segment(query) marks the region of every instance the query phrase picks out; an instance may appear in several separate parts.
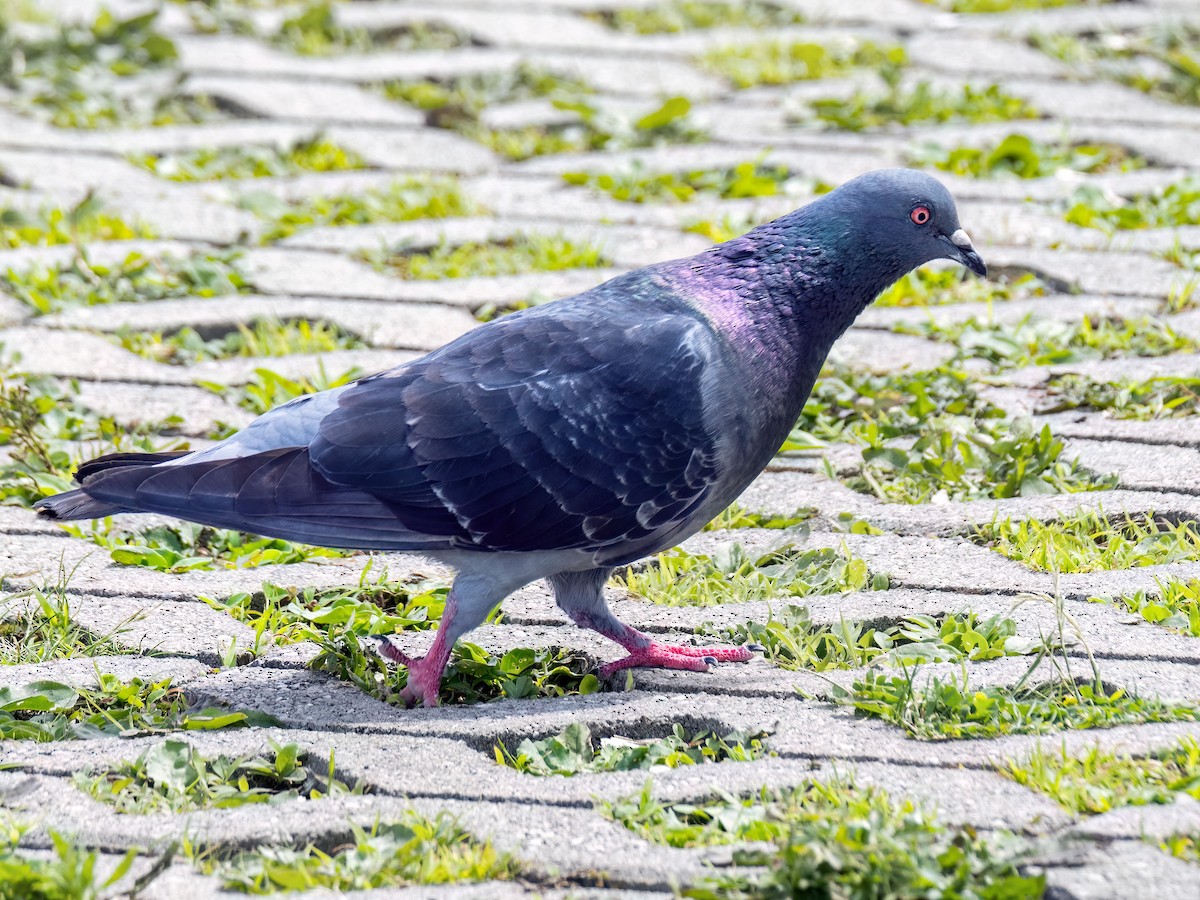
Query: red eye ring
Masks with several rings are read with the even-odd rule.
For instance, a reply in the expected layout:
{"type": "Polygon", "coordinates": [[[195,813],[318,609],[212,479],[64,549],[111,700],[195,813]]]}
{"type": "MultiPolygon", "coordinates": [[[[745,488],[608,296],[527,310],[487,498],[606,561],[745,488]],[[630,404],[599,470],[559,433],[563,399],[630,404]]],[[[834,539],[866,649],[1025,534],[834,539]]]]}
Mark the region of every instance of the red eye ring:
{"type": "Polygon", "coordinates": [[[913,222],[918,225],[926,225],[931,219],[931,212],[926,206],[917,206],[910,212],[910,217],[913,222]]]}

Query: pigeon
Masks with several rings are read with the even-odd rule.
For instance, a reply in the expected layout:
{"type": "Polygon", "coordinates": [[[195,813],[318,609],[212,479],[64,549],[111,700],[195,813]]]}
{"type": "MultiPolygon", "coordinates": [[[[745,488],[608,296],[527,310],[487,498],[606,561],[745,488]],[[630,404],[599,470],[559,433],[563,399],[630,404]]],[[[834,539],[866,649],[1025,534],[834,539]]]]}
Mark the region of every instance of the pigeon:
{"type": "Polygon", "coordinates": [[[568,618],[624,647],[628,655],[602,667],[602,678],[633,666],[706,671],[716,662],[747,662],[750,647],[671,646],[623,623],[610,611],[602,589],[613,571],[682,542],[734,501],[774,457],[796,420],[833,344],[878,294],[909,271],[934,259],[949,259],[984,277],[987,267],[960,226],[953,197],[939,181],[915,170],[887,169],[862,174],[795,211],[696,255],[629,271],[576,296],[497,318],[416,360],[324,392],[302,396],[270,410],[233,436],[207,449],[182,453],[113,453],[82,464],[75,475],[80,488],[39,500],[40,513],[62,521],[141,511],[330,547],[419,552],[457,570],[434,641],[426,656],[414,659],[383,639],[381,655],[408,668],[404,702],[434,707],[453,645],[513,591],[546,578],[568,618]]]}

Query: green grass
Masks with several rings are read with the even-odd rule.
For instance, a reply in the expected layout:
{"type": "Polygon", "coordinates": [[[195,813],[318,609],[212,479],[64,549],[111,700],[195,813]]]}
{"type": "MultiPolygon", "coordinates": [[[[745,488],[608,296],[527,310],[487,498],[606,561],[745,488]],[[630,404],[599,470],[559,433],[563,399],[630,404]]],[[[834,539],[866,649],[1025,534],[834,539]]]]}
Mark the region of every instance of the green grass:
{"type": "Polygon", "coordinates": [[[585,17],[618,31],[635,34],[665,34],[722,27],[733,27],[763,29],[784,27],[804,23],[804,16],[797,11],[780,7],[762,0],[745,0],[741,2],[729,2],[725,0],[671,0],[657,5],[583,13],[585,17]]]}
{"type": "Polygon", "coordinates": [[[1174,856],[1189,862],[1200,863],[1200,831],[1196,831],[1189,834],[1179,834],[1173,835],[1159,844],[1160,848],[1174,856]]]}
{"type": "Polygon", "coordinates": [[[417,280],[435,280],[455,278],[508,276],[544,271],[557,271],[576,268],[597,268],[609,264],[600,248],[589,243],[577,242],[560,235],[547,235],[534,233],[485,243],[471,242],[459,244],[442,243],[426,252],[384,248],[362,253],[363,258],[378,270],[404,279],[417,280]]]}
{"type": "Polygon", "coordinates": [[[1121,33],[1093,30],[1078,35],[1064,34],[1034,34],[1030,40],[1032,45],[1072,66],[1081,74],[1088,78],[1104,77],[1113,79],[1153,96],[1181,104],[1200,105],[1200,29],[1193,24],[1177,21],[1121,33]]]}
{"type": "Polygon", "coordinates": [[[138,879],[131,885],[124,882],[137,855],[137,850],[129,850],[106,878],[101,878],[98,869],[101,862],[101,851],[82,847],[79,841],[54,831],[47,832],[53,846],[50,854],[24,855],[19,850],[19,842],[26,828],[6,823],[0,841],[0,900],[92,900],[96,898],[135,895],[153,879],[138,879]],[[119,883],[122,890],[118,893],[109,892],[119,883]]]}
{"type": "MultiPolygon", "coordinates": [[[[468,642],[458,641],[440,687],[440,702],[445,705],[465,705],[500,699],[519,699],[596,693],[600,688],[593,661],[581,653],[562,648],[517,648],[498,656],[468,642]]],[[[368,694],[393,705],[401,705],[400,691],[407,685],[407,668],[388,664],[373,650],[372,641],[361,641],[352,629],[333,627],[318,641],[322,650],[312,663],[312,668],[326,672],[355,685],[368,694]]]]}
{"type": "Polygon", "coordinates": [[[613,578],[614,584],[654,604],[670,606],[708,606],[779,598],[834,594],[887,586],[886,576],[870,574],[865,561],[844,550],[822,549],[803,550],[788,544],[756,556],[749,553],[738,543],[717,550],[712,556],[690,553],[678,548],[660,553],[640,568],[628,569],[613,578]]]}
{"type": "Polygon", "coordinates": [[[720,629],[704,626],[696,630],[698,634],[718,637],[736,644],[756,644],[763,648],[762,655],[779,668],[795,671],[822,671],[878,665],[902,666],[928,662],[955,662],[965,660],[985,660],[1036,653],[1043,648],[1043,640],[1018,636],[1015,619],[997,614],[984,619],[971,612],[934,617],[917,613],[892,626],[871,627],[863,623],[844,620],[833,626],[814,624],[806,607],[788,605],[763,623],[752,621],[720,629]]]}
{"type": "Polygon", "coordinates": [[[852,781],[835,780],[828,782],[810,781],[789,790],[766,788],[744,797],[725,795],[703,803],[663,803],[655,800],[648,784],[641,794],[602,804],[603,813],[648,841],[672,847],[692,847],[759,842],[774,844],[735,851],[736,870],[712,875],[682,892],[682,896],[707,900],[750,900],[754,898],[880,898],[887,897],[1036,898],[1044,895],[1044,876],[1023,876],[1018,867],[1024,858],[1020,844],[1003,832],[985,840],[972,828],[946,826],[929,810],[908,799],[894,799],[881,788],[856,786],[852,781]]]}
{"type": "Polygon", "coordinates": [[[1122,807],[1172,803],[1183,793],[1200,800],[1200,743],[1190,738],[1184,738],[1174,744],[1149,755],[1137,757],[1094,747],[1079,755],[1068,754],[1064,745],[1056,751],[1038,747],[1022,761],[1009,761],[999,769],[1002,774],[1018,783],[1046,794],[1072,814],[1095,815],[1122,807]]]}
{"type": "Polygon", "coordinates": [[[673,725],[671,736],[654,739],[635,739],[619,736],[602,739],[597,746],[588,727],[581,723],[572,723],[560,734],[539,740],[524,739],[512,753],[499,741],[494,747],[496,762],[525,774],[540,776],[556,775],[569,776],[584,773],[642,770],[663,767],[673,768],[726,761],[748,761],[761,758],[769,753],[762,744],[768,733],[732,732],[723,736],[707,731],[690,732],[681,725],[673,725]]]}
{"type": "Polygon", "coordinates": [[[802,507],[787,515],[768,514],[751,511],[735,502],[703,527],[703,531],[712,531],[754,528],[760,528],[778,530],[787,529],[801,524],[816,516],[818,511],[815,507],[802,507]]]}
{"type": "Polygon", "coordinates": [[[316,227],[335,227],[476,215],[482,210],[467,197],[453,178],[410,177],[397,180],[385,188],[369,189],[360,193],[331,195],[289,200],[268,192],[256,192],[243,195],[238,205],[253,212],[266,222],[261,239],[265,244],[290,236],[300,230],[316,227]]]}
{"type": "Polygon", "coordinates": [[[417,22],[382,30],[374,30],[341,24],[335,14],[336,4],[327,0],[308,0],[302,8],[282,23],[277,33],[271,36],[271,42],[297,55],[316,57],[377,52],[404,52],[454,49],[471,44],[470,37],[452,27],[436,22],[417,22]]]}
{"type": "Polygon", "coordinates": [[[700,196],[709,196],[724,199],[738,199],[774,196],[797,189],[807,190],[813,188],[822,193],[830,189],[829,185],[815,184],[785,167],[749,161],[731,167],[683,172],[649,172],[640,161],[635,161],[625,169],[611,173],[577,172],[566,173],[562,177],[569,185],[587,187],[623,202],[639,203],[656,202],[688,202],[700,196]]]}
{"type": "Polygon", "coordinates": [[[1114,382],[1099,381],[1083,375],[1067,374],[1053,377],[1048,384],[1049,396],[1039,409],[1040,413],[1052,413],[1078,409],[1104,411],[1115,418],[1145,421],[1158,419],[1188,417],[1196,414],[1200,407],[1200,378],[1180,376],[1158,376],[1139,381],[1133,380],[1114,382]]]}
{"type": "Polygon", "coordinates": [[[13,92],[11,102],[18,110],[64,128],[102,128],[192,124],[211,121],[224,115],[208,97],[181,94],[178,80],[166,76],[177,68],[178,54],[174,43],[156,28],[157,10],[121,19],[105,9],[90,23],[55,23],[40,31],[28,32],[15,28],[6,19],[0,18],[0,84],[13,92]]]}
{"type": "Polygon", "coordinates": [[[297,563],[315,559],[344,557],[357,552],[318,547],[274,538],[260,537],[246,533],[183,522],[176,525],[157,525],[135,530],[113,525],[111,518],[103,520],[99,527],[86,529],[76,525],[63,526],[68,532],[109,550],[110,559],[119,565],[144,567],[173,574],[199,570],[250,568],[266,565],[297,563]]]}
{"type": "Polygon", "coordinates": [[[981,123],[1040,118],[1040,113],[1025,100],[1007,93],[997,84],[978,86],[964,84],[954,88],[941,88],[928,81],[920,81],[910,87],[901,85],[901,73],[898,67],[885,67],[880,71],[886,85],[882,91],[857,91],[849,97],[832,97],[814,100],[809,103],[811,120],[832,128],[855,131],[883,128],[890,125],[937,124],[952,122],[981,123]]]}
{"type": "Polygon", "coordinates": [[[895,330],[954,345],[957,350],[955,361],[984,360],[998,369],[1051,365],[1123,357],[1152,357],[1200,351],[1200,342],[1177,332],[1161,318],[1145,317],[1126,319],[1115,317],[1086,317],[1078,321],[1066,322],[1036,318],[1030,315],[1015,323],[994,325],[973,317],[953,323],[939,323],[931,319],[923,323],[898,326],[895,330]]]}
{"type": "Polygon", "coordinates": [[[260,415],[279,405],[300,396],[319,392],[350,383],[363,374],[359,369],[353,368],[332,376],[326,372],[322,363],[318,361],[317,371],[309,376],[289,378],[267,368],[255,369],[253,379],[243,385],[231,386],[214,382],[198,381],[197,385],[225,397],[250,412],[260,415]]]}
{"type": "Polygon", "coordinates": [[[922,0],[951,12],[967,14],[981,14],[1052,9],[1082,5],[1097,5],[1120,0],[922,0]]]}
{"type": "Polygon", "coordinates": [[[1111,520],[1100,513],[1082,511],[1066,518],[1045,522],[1033,519],[995,521],[967,535],[970,540],[1039,571],[1053,571],[1063,573],[1084,573],[1132,568],[1170,563],[1200,561],[1200,527],[1193,521],[1174,523],[1157,518],[1151,513],[1134,516],[1128,515],[1111,520]]]}
{"type": "Polygon", "coordinates": [[[125,683],[111,674],[99,674],[97,688],[87,690],[56,682],[44,680],[0,687],[0,740],[31,740],[41,742],[124,736],[138,733],[183,730],[210,730],[251,725],[268,726],[279,724],[271,717],[258,713],[214,708],[192,709],[179,688],[173,687],[169,679],[157,682],[147,682],[137,678],[125,683]]]}
{"type": "Polygon", "coordinates": [[[357,153],[342,147],[325,137],[318,136],[281,146],[237,145],[212,147],[186,151],[131,155],[130,161],[165,179],[178,182],[188,182],[292,176],[312,172],[326,172],[365,169],[367,165],[357,153]]]}
{"type": "Polygon", "coordinates": [[[9,594],[0,599],[0,654],[0,665],[34,664],[59,659],[120,655],[132,652],[114,640],[131,620],[120,623],[103,634],[96,634],[79,624],[73,617],[64,577],[63,582],[55,586],[9,594]]]}
{"type": "Polygon", "coordinates": [[[760,224],[759,219],[748,214],[724,214],[720,220],[708,219],[697,220],[686,224],[683,229],[685,233],[694,233],[702,235],[714,243],[721,243],[740,236],[760,224]]]}
{"type": "Polygon", "coordinates": [[[334,324],[304,320],[257,319],[248,324],[238,324],[236,330],[209,339],[190,327],[165,335],[159,332],[133,331],[124,330],[116,333],[113,338],[125,349],[157,362],[175,365],[190,365],[201,361],[251,357],[276,357],[302,353],[311,354],[367,347],[363,341],[334,324]]]}
{"type": "Polygon", "coordinates": [[[902,729],[909,737],[925,740],[992,738],[1009,734],[1040,734],[1066,729],[1104,728],[1150,722],[1200,721],[1200,710],[1194,706],[1168,703],[1154,698],[1142,698],[1119,689],[1110,690],[1099,682],[1079,684],[1061,679],[1034,686],[972,686],[965,672],[961,678],[931,678],[922,688],[916,688],[913,670],[898,676],[871,672],[856,681],[845,702],[864,715],[877,717],[902,729]]]}
{"type": "Polygon", "coordinates": [[[111,806],[119,813],[144,815],[162,812],[179,813],[211,808],[229,809],[251,804],[276,803],[302,798],[313,800],[335,793],[361,793],[337,780],[333,775],[332,756],[325,772],[315,772],[306,765],[305,755],[296,743],[281,745],[273,742],[271,755],[248,758],[235,758],[222,755],[208,758],[184,740],[168,739],[144,751],[135,759],[106,770],[76,772],[73,780],[76,786],[94,799],[111,806]]]}
{"type": "Polygon", "coordinates": [[[1165,580],[1156,579],[1158,591],[1141,590],[1108,598],[1090,598],[1094,601],[1111,603],[1133,614],[1141,616],[1145,621],[1194,637],[1200,637],[1200,579],[1184,580],[1169,578],[1165,580]]]}
{"type": "Polygon", "coordinates": [[[1030,273],[1009,277],[1003,275],[989,279],[982,279],[960,268],[923,268],[910,272],[881,293],[873,303],[880,307],[920,307],[967,303],[990,303],[1044,296],[1049,292],[1044,281],[1030,273]]]}
{"type": "Polygon", "coordinates": [[[425,113],[427,125],[450,129],[478,142],[511,161],[553,153],[632,149],[675,143],[691,143],[707,140],[707,135],[691,123],[691,102],[681,96],[666,98],[660,107],[640,117],[603,110],[589,101],[590,88],[582,82],[564,78],[524,64],[506,72],[478,74],[440,80],[432,79],[384,83],[381,89],[387,98],[410,104],[425,113]],[[488,106],[532,99],[548,100],[568,117],[565,124],[497,128],[484,125],[480,116],[488,106]]]}
{"type": "Polygon", "coordinates": [[[1084,227],[1099,229],[1110,233],[1121,230],[1174,227],[1200,224],[1200,178],[1190,177],[1144,194],[1122,197],[1093,185],[1080,185],[1073,192],[1064,215],[1067,222],[1084,227]]]}
{"type": "Polygon", "coordinates": [[[24,211],[11,207],[0,209],[0,250],[34,246],[76,245],[85,241],[106,241],[156,237],[154,231],[145,224],[127,222],[117,214],[106,209],[103,204],[94,194],[88,194],[80,203],[68,209],[60,207],[45,206],[33,211],[24,211]]]}
{"type": "Polygon", "coordinates": [[[18,371],[0,358],[0,446],[7,448],[6,456],[0,463],[0,504],[28,506],[41,497],[71,489],[71,474],[81,461],[106,452],[146,450],[186,449],[187,444],[174,439],[160,439],[158,435],[177,426],[182,421],[176,417],[158,422],[149,421],[133,425],[98,415],[76,401],[77,385],[46,376],[31,376],[18,371]]]}
{"type": "Polygon", "coordinates": [[[370,568],[368,564],[356,587],[316,588],[281,587],[264,581],[258,594],[238,593],[224,599],[200,598],[214,608],[225,612],[254,630],[259,636],[269,633],[276,644],[322,640],[331,630],[344,629],[361,636],[434,628],[441,619],[449,588],[448,584],[424,580],[389,581],[385,573],[373,580],[369,579],[370,568]]]}
{"type": "Polygon", "coordinates": [[[184,849],[201,873],[218,877],[226,891],[256,895],[324,888],[338,893],[410,885],[511,880],[518,872],[517,863],[509,856],[498,853],[490,843],[475,839],[444,813],[432,819],[410,812],[397,822],[377,823],[365,830],[352,825],[352,837],[332,851],[310,844],[298,850],[288,846],[263,845],[225,857],[187,845],[184,849]]]}
{"type": "Polygon", "coordinates": [[[906,63],[906,54],[901,47],[880,45],[870,41],[848,39],[826,45],[809,42],[764,41],[757,43],[722,47],[707,51],[696,60],[702,69],[727,79],[738,89],[768,85],[779,85],[843,75],[858,69],[887,66],[900,67],[906,63]]]}
{"type": "Polygon", "coordinates": [[[116,263],[102,264],[91,260],[85,251],[81,251],[63,263],[36,264],[21,270],[10,268],[0,275],[0,287],[39,314],[47,314],[78,306],[90,306],[121,302],[142,302],[181,297],[212,297],[251,292],[253,288],[242,267],[240,253],[236,251],[197,252],[182,257],[169,254],[149,256],[134,251],[116,263]]]}
{"type": "Polygon", "coordinates": [[[1024,179],[1050,177],[1063,170],[1094,174],[1117,171],[1123,172],[1144,167],[1147,161],[1121,146],[1109,143],[1094,144],[1038,141],[1023,134],[1012,133],[992,145],[948,148],[933,142],[910,148],[907,154],[909,164],[933,167],[962,177],[981,178],[1016,177],[1024,179]]]}

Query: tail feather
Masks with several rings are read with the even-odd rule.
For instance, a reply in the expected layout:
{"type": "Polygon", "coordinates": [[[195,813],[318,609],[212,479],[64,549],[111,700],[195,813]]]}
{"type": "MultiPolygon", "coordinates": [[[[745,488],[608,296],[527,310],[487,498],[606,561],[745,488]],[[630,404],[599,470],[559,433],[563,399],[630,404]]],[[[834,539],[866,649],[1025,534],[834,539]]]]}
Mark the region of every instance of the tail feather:
{"type": "Polygon", "coordinates": [[[75,481],[82,484],[90,477],[117,467],[151,465],[169,461],[188,454],[192,451],[184,450],[180,451],[152,452],[131,452],[113,453],[82,463],[74,474],[75,481]]]}
{"type": "Polygon", "coordinates": [[[54,520],[63,520],[95,519],[130,511],[117,504],[95,499],[89,496],[83,490],[77,489],[40,499],[33,505],[42,516],[54,520]]]}

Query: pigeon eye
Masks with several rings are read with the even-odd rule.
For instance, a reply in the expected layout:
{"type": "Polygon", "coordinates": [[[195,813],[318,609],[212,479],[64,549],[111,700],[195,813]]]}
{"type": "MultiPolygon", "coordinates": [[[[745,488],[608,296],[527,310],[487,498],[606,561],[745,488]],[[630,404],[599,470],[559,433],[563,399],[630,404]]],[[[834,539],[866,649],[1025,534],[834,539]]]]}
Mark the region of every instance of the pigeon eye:
{"type": "Polygon", "coordinates": [[[926,206],[916,206],[910,214],[910,218],[916,225],[923,225],[928,223],[931,218],[931,212],[926,206]]]}

